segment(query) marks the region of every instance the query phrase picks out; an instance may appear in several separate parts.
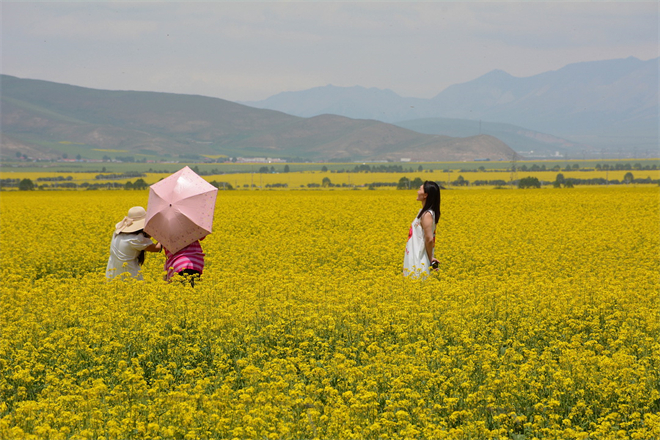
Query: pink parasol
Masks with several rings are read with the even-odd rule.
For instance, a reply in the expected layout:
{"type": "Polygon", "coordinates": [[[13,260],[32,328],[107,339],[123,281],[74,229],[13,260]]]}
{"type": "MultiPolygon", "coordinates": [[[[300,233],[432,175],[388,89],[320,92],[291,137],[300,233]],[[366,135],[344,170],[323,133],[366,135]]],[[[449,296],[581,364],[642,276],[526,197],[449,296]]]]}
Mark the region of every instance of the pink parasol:
{"type": "Polygon", "coordinates": [[[170,253],[175,253],[180,250],[211,233],[216,199],[218,190],[186,166],[182,169],[157,183],[150,186],[150,190],[144,231],[159,241],[170,253]]]}

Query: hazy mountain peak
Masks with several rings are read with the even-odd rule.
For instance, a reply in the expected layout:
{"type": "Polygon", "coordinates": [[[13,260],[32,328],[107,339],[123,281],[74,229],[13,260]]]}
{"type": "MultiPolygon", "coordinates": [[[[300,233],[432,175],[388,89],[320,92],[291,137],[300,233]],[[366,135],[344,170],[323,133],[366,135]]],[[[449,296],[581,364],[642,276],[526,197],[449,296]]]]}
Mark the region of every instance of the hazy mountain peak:
{"type": "Polygon", "coordinates": [[[276,95],[263,101],[245,104],[261,108],[266,108],[304,117],[322,114],[335,114],[357,119],[374,119],[386,122],[412,121],[423,118],[449,118],[506,123],[568,139],[573,142],[594,146],[647,148],[657,150],[658,140],[658,58],[644,61],[631,56],[627,58],[573,63],[556,70],[525,77],[516,77],[500,69],[493,70],[473,80],[450,86],[431,99],[403,98],[390,90],[357,86],[349,87],[327,86],[302,91],[276,95]]]}
{"type": "Polygon", "coordinates": [[[488,85],[504,86],[508,85],[512,81],[517,79],[517,78],[504,71],[499,69],[495,69],[473,80],[467,82],[454,85],[448,87],[433,98],[431,99],[435,99],[437,98],[448,90],[467,84],[473,85],[490,84],[488,85]]]}
{"type": "Polygon", "coordinates": [[[328,84],[324,86],[319,86],[304,90],[296,91],[289,91],[281,92],[264,100],[258,101],[241,101],[240,103],[260,108],[267,108],[268,105],[275,103],[283,98],[287,98],[303,94],[316,99],[320,98],[331,99],[339,99],[347,97],[357,99],[365,94],[374,95],[378,94],[387,95],[400,98],[400,96],[390,89],[380,89],[376,87],[367,88],[359,85],[351,86],[336,86],[332,84],[328,84]]]}
{"type": "Polygon", "coordinates": [[[367,88],[359,85],[347,87],[337,86],[330,84],[296,92],[282,92],[261,101],[240,102],[242,104],[257,108],[276,110],[300,117],[311,117],[323,114],[334,114],[359,119],[370,119],[383,120],[380,108],[398,108],[405,104],[400,104],[406,100],[390,89],[380,89],[375,87],[367,88]],[[370,112],[369,108],[380,110],[370,112]]]}
{"type": "Polygon", "coordinates": [[[491,80],[496,79],[506,79],[515,78],[514,76],[503,70],[499,69],[495,69],[478,78],[479,79],[487,79],[491,80]]]}

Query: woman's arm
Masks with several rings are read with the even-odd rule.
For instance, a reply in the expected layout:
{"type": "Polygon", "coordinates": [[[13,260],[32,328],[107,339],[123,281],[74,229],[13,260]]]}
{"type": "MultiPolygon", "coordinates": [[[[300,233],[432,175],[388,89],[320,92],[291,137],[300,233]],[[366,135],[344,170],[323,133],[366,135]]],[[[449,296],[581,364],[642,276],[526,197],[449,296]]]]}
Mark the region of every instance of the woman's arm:
{"type": "Polygon", "coordinates": [[[433,217],[429,211],[422,214],[421,221],[421,225],[423,229],[424,233],[424,242],[429,262],[429,263],[433,263],[434,237],[434,224],[433,217]]]}
{"type": "Polygon", "coordinates": [[[160,252],[162,249],[162,244],[160,243],[154,243],[143,250],[150,252],[160,252]]]}

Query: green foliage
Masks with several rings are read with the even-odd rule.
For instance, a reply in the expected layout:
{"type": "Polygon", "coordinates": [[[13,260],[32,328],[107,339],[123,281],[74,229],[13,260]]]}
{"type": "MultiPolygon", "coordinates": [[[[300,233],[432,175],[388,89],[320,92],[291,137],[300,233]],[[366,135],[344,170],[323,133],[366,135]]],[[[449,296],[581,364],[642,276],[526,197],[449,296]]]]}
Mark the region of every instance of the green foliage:
{"type": "Polygon", "coordinates": [[[20,191],[29,191],[34,190],[34,184],[31,179],[25,178],[19,182],[19,187],[18,187],[20,191]]]}
{"type": "Polygon", "coordinates": [[[540,188],[541,186],[540,181],[535,177],[528,176],[519,180],[518,187],[518,188],[522,189],[531,188],[540,188]]]}
{"type": "Polygon", "coordinates": [[[230,183],[226,182],[218,182],[214,180],[210,182],[211,185],[219,189],[220,190],[232,190],[234,189],[232,185],[230,183]]]}
{"type": "MultiPolygon", "coordinates": [[[[95,176],[95,180],[118,180],[127,178],[138,177],[146,177],[146,174],[140,172],[134,171],[129,171],[119,174],[114,173],[108,174],[100,174],[95,176]]],[[[69,177],[67,180],[71,180],[69,177]]]]}
{"type": "Polygon", "coordinates": [[[397,189],[400,190],[409,189],[411,188],[410,181],[406,176],[400,178],[398,183],[397,185],[397,189]]]}
{"type": "Polygon", "coordinates": [[[457,179],[452,183],[456,186],[465,186],[469,184],[469,181],[465,180],[463,176],[461,175],[459,175],[457,179]]]}
{"type": "Polygon", "coordinates": [[[133,185],[133,189],[139,190],[143,190],[148,188],[149,186],[144,179],[140,178],[135,181],[133,185]]]}
{"type": "Polygon", "coordinates": [[[149,186],[144,179],[139,178],[141,179],[138,179],[134,182],[127,181],[124,186],[125,191],[126,190],[144,190],[148,188],[149,186]]]}

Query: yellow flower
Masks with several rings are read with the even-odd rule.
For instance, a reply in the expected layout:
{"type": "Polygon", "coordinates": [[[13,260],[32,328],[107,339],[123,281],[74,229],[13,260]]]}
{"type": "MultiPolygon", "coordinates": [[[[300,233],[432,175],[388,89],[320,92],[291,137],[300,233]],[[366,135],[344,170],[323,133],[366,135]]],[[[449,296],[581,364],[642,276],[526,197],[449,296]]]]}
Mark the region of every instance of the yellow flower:
{"type": "Polygon", "coordinates": [[[4,193],[0,200],[0,329],[0,438],[320,438],[400,439],[407,438],[660,438],[658,374],[660,293],[657,222],[660,210],[658,187],[596,188],[570,190],[512,191],[475,190],[443,192],[442,215],[437,232],[436,255],[441,262],[439,274],[419,283],[400,276],[409,218],[419,209],[406,191],[283,191],[224,192],[219,196],[213,234],[203,241],[206,263],[203,278],[192,288],[162,282],[163,255],[149,253],[143,268],[144,282],[105,283],[104,271],[112,228],[128,206],[146,205],[146,192],[64,192],[4,193]]]}

